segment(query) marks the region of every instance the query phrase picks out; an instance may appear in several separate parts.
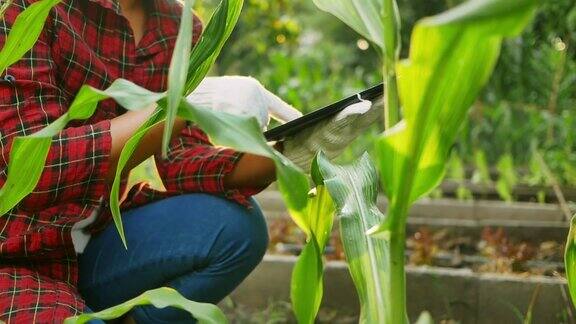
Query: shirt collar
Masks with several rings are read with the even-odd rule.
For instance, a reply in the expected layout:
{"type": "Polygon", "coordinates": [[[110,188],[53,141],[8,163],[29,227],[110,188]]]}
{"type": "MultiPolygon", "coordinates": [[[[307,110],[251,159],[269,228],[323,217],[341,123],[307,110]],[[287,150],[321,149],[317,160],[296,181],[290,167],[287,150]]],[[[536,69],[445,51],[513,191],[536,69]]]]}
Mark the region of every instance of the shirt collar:
{"type": "MultiPolygon", "coordinates": [[[[167,19],[174,20],[177,22],[179,22],[181,10],[181,6],[177,0],[143,0],[149,8],[149,18],[162,19],[167,19]]],[[[116,14],[121,15],[121,8],[119,0],[88,0],[99,5],[104,8],[108,9],[113,10],[116,14]]]]}
{"type": "Polygon", "coordinates": [[[115,13],[119,15],[121,14],[121,10],[120,5],[118,0],[88,0],[94,3],[98,4],[103,7],[114,11],[115,13]]]}

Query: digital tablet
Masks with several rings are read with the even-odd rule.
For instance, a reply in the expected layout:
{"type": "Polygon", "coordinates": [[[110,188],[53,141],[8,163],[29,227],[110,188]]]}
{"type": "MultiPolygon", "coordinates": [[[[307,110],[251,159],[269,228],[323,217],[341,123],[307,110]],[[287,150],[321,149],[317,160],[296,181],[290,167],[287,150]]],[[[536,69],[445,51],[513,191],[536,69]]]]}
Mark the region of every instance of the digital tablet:
{"type": "Polygon", "coordinates": [[[383,84],[379,84],[371,88],[358,93],[325,107],[314,111],[301,117],[267,131],[264,134],[268,141],[278,141],[295,134],[306,128],[312,126],[320,121],[333,116],[340,112],[350,105],[360,102],[359,96],[364,100],[373,101],[383,96],[383,84]]]}

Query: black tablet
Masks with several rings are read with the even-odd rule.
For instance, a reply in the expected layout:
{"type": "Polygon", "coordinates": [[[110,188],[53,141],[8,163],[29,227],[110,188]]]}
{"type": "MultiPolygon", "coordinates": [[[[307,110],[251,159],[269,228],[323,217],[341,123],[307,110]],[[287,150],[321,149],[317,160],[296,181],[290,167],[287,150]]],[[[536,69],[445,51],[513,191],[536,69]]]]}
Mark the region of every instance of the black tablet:
{"type": "Polygon", "coordinates": [[[301,117],[267,131],[264,134],[268,141],[278,141],[295,134],[306,128],[311,126],[327,118],[335,115],[351,105],[360,102],[358,95],[365,100],[373,101],[383,96],[383,83],[375,86],[325,107],[314,111],[301,117]]]}

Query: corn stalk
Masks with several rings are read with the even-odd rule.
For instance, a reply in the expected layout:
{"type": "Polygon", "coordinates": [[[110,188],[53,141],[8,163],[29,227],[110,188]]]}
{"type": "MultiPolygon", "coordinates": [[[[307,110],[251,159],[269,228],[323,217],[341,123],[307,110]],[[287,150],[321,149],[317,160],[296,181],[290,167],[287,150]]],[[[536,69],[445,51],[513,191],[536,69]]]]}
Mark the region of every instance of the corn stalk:
{"type": "MultiPolygon", "coordinates": [[[[531,19],[537,4],[536,0],[509,1],[505,0],[473,0],[436,16],[420,20],[415,27],[412,35],[409,58],[396,63],[393,27],[398,20],[388,13],[394,12],[393,2],[382,0],[380,21],[381,41],[376,43],[382,46],[384,61],[384,80],[387,84],[386,130],[375,143],[382,184],[389,201],[388,211],[380,223],[366,232],[372,236],[366,237],[365,233],[344,239],[344,245],[360,245],[377,238],[386,243],[381,246],[385,260],[368,255],[371,263],[381,265],[382,271],[378,288],[369,296],[369,300],[379,300],[381,304],[361,300],[364,313],[365,307],[380,307],[384,314],[376,310],[369,313],[378,314],[378,319],[363,320],[364,324],[374,322],[392,324],[407,323],[404,260],[406,222],[409,209],[414,202],[437,186],[443,177],[450,149],[469,109],[492,72],[499,54],[501,42],[504,37],[517,35],[531,19]],[[396,75],[403,120],[396,124],[394,106],[400,106],[394,98],[394,81],[396,75]]],[[[366,8],[374,7],[373,1],[365,1],[363,7],[355,0],[324,1],[314,0],[323,9],[329,11],[360,32],[374,30],[374,23],[378,17],[370,16],[357,20],[358,13],[367,13],[366,8]],[[343,14],[343,8],[354,9],[343,14]]],[[[358,219],[370,219],[370,209],[362,209],[358,214],[358,219]]],[[[343,181],[347,172],[340,172],[331,178],[331,182],[343,181]]],[[[355,282],[360,295],[367,292],[369,288],[355,282]]],[[[350,210],[339,205],[337,213],[341,214],[350,210]]],[[[350,266],[352,276],[358,276],[358,270],[350,266]]],[[[356,166],[369,168],[367,162],[356,166]]],[[[358,194],[355,199],[367,198],[358,194]]]]}
{"type": "Polygon", "coordinates": [[[384,61],[383,65],[384,85],[385,89],[384,94],[385,98],[384,103],[384,121],[385,129],[391,128],[400,121],[400,102],[398,96],[398,90],[396,76],[396,66],[399,56],[401,47],[400,32],[400,17],[398,7],[395,0],[383,0],[382,26],[384,38],[383,43],[384,61]]]}

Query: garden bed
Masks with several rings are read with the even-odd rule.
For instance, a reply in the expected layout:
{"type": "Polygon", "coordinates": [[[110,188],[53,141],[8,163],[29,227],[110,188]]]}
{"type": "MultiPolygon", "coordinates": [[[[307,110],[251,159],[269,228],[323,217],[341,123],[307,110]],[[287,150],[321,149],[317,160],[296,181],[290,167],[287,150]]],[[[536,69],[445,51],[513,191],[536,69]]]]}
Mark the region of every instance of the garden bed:
{"type": "MultiPolygon", "coordinates": [[[[457,197],[459,188],[464,188],[470,191],[473,197],[477,199],[488,200],[501,200],[496,187],[494,184],[484,184],[476,183],[471,180],[452,180],[448,179],[443,181],[439,188],[443,196],[448,197],[457,197]]],[[[519,202],[538,202],[538,195],[542,195],[546,202],[555,203],[559,201],[553,188],[549,186],[532,186],[524,184],[514,186],[513,190],[513,195],[519,202]]],[[[576,188],[570,188],[560,188],[567,201],[576,201],[576,188]]]]}
{"type": "MultiPolygon", "coordinates": [[[[413,321],[422,310],[430,310],[436,319],[453,319],[463,323],[495,323],[518,322],[517,311],[524,314],[534,297],[534,323],[571,323],[570,306],[564,277],[563,250],[569,224],[557,205],[525,202],[511,203],[492,201],[459,201],[451,199],[422,200],[412,208],[409,220],[406,258],[407,262],[409,313],[413,321]]],[[[279,193],[273,190],[268,190],[256,196],[269,222],[271,238],[269,254],[258,268],[232,296],[236,308],[248,312],[257,310],[261,316],[265,310],[284,318],[281,322],[293,320],[285,303],[289,300],[291,271],[305,238],[289,218],[279,193]],[[278,307],[287,311],[281,316],[278,307]]],[[[354,286],[347,271],[336,223],[332,238],[326,252],[327,261],[323,308],[319,316],[319,323],[356,323],[359,306],[354,286]]],[[[381,210],[386,209],[386,201],[382,196],[378,203],[381,210]]]]}
{"type": "MultiPolygon", "coordinates": [[[[535,276],[528,277],[512,275],[479,274],[465,269],[443,269],[432,267],[416,267],[408,266],[407,271],[407,286],[409,315],[412,322],[422,310],[429,310],[438,322],[442,319],[452,319],[464,323],[518,323],[515,309],[524,314],[538,289],[538,292],[534,300],[534,323],[570,323],[562,320],[569,317],[569,300],[566,294],[566,283],[564,279],[535,276]]],[[[261,315],[262,310],[268,310],[272,303],[285,302],[289,301],[291,272],[297,257],[268,255],[261,264],[231,296],[232,301],[245,312],[250,311],[261,315]]],[[[341,261],[329,261],[326,267],[324,282],[325,286],[320,322],[329,323],[357,323],[359,305],[355,289],[348,272],[346,264],[341,261]]],[[[283,321],[294,322],[289,317],[283,321]]]]}
{"type": "MultiPolygon", "coordinates": [[[[554,204],[544,204],[528,202],[520,202],[510,203],[498,201],[487,201],[483,200],[461,201],[453,199],[423,199],[413,205],[409,213],[408,223],[409,227],[416,228],[421,226],[440,227],[448,226],[464,230],[487,227],[504,228],[512,232],[515,236],[529,238],[539,237],[545,240],[559,239],[563,240],[566,236],[569,226],[569,222],[558,205],[554,204]]],[[[280,193],[274,190],[267,190],[259,194],[256,198],[268,219],[285,218],[289,217],[280,193]]],[[[385,212],[387,204],[385,197],[381,195],[378,200],[378,208],[385,212]]]]}
{"type": "MultiPolygon", "coordinates": [[[[421,201],[412,208],[408,226],[407,261],[413,265],[424,265],[456,269],[467,268],[476,272],[492,272],[522,275],[534,274],[553,277],[564,274],[563,256],[564,246],[569,225],[556,205],[528,203],[516,203],[512,204],[489,201],[477,201],[465,202],[443,199],[421,201]]],[[[289,218],[278,191],[265,191],[257,197],[268,220],[271,239],[270,252],[275,254],[298,255],[305,241],[305,236],[289,218]]],[[[343,260],[344,256],[336,222],[332,237],[326,251],[327,258],[331,260],[343,260]]],[[[379,203],[381,210],[385,210],[386,200],[380,199],[379,203]]]]}

